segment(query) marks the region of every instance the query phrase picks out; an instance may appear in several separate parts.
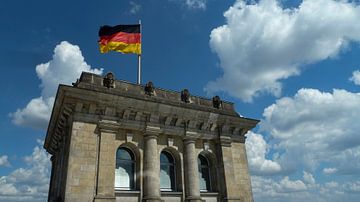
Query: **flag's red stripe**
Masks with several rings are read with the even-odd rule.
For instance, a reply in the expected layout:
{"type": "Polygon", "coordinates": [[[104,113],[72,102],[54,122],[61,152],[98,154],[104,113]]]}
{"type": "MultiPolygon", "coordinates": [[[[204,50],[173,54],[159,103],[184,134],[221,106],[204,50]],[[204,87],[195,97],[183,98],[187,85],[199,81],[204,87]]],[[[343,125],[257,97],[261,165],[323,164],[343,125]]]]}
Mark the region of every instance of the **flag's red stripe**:
{"type": "Polygon", "coordinates": [[[121,42],[129,44],[140,43],[141,43],[141,34],[139,33],[131,33],[119,32],[109,36],[101,36],[99,42],[101,44],[105,45],[109,42],[111,41],[116,42],[121,42]]]}

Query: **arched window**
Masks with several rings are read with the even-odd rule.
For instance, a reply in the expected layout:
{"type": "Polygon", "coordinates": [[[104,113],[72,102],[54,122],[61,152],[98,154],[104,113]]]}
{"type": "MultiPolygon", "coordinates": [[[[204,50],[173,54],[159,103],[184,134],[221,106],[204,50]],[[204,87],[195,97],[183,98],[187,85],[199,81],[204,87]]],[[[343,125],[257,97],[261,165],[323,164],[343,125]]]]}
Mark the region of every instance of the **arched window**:
{"type": "Polygon", "coordinates": [[[200,191],[207,192],[207,191],[211,191],[210,172],[210,169],[208,161],[203,155],[199,155],[198,158],[199,179],[200,191]]]}
{"type": "Polygon", "coordinates": [[[174,159],[170,153],[162,151],[160,155],[160,189],[163,191],[175,191],[175,164],[174,159]]]}
{"type": "Polygon", "coordinates": [[[119,148],[116,153],[116,159],[115,180],[115,187],[116,189],[129,190],[133,190],[135,186],[134,185],[134,177],[135,179],[134,172],[135,162],[134,155],[129,149],[125,148],[119,148]]]}

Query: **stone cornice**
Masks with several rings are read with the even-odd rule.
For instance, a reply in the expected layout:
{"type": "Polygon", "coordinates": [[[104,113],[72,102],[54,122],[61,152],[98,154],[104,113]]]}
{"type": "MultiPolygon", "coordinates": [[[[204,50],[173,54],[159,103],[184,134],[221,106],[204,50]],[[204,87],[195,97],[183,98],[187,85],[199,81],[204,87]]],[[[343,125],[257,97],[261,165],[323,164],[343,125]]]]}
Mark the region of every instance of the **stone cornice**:
{"type": "Polygon", "coordinates": [[[54,155],[60,148],[61,144],[63,144],[64,138],[67,135],[65,130],[68,125],[69,120],[74,110],[74,105],[69,103],[64,103],[64,99],[63,92],[64,91],[58,90],[53,109],[47,132],[47,135],[44,142],[44,147],[49,153],[54,155]]]}
{"type": "MultiPolygon", "coordinates": [[[[144,133],[152,133],[172,135],[183,137],[190,137],[189,134],[199,139],[218,139],[221,135],[229,137],[231,141],[240,142],[245,142],[244,134],[249,130],[256,126],[259,121],[238,116],[236,112],[228,107],[226,110],[211,108],[206,105],[177,102],[171,99],[167,102],[165,98],[155,98],[142,94],[136,95],[126,92],[122,92],[118,91],[114,92],[110,89],[98,89],[99,87],[92,89],[81,87],[75,87],[60,85],[55,102],[46,137],[44,146],[52,155],[65,134],[63,130],[65,128],[70,116],[72,121],[79,121],[97,124],[100,131],[109,132],[117,132],[120,128],[124,129],[140,131],[144,133]],[[153,127],[157,127],[156,132],[152,132],[153,127]]],[[[198,103],[206,102],[199,98],[198,103]]]]}

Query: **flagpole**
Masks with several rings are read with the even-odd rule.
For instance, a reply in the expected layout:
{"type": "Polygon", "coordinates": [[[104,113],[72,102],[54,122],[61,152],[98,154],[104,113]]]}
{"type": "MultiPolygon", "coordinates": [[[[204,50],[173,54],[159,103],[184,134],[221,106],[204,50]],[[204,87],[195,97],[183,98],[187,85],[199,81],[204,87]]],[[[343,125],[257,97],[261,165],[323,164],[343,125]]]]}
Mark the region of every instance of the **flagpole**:
{"type": "MultiPolygon", "coordinates": [[[[141,84],[141,54],[138,54],[138,71],[137,84],[141,84]]],[[[141,33],[141,20],[139,20],[140,30],[140,35],[141,33]]],[[[141,42],[141,38],[140,41],[140,45],[142,45],[141,42]]]]}

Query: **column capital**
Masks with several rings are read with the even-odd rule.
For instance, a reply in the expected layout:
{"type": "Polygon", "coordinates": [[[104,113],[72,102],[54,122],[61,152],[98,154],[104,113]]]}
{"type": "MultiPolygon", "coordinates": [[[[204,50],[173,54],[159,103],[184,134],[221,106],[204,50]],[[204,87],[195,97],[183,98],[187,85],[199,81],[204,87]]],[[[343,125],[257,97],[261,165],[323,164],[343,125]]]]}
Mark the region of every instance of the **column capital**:
{"type": "Polygon", "coordinates": [[[56,159],[56,156],[54,155],[52,155],[50,159],[50,160],[53,164],[56,159]]]}
{"type": "Polygon", "coordinates": [[[183,142],[186,144],[190,143],[194,143],[196,140],[198,136],[198,133],[193,131],[187,131],[186,130],[185,135],[183,138],[183,142]]]}
{"type": "Polygon", "coordinates": [[[221,146],[226,147],[231,147],[232,140],[230,136],[221,136],[219,137],[219,141],[221,145],[221,146]]]}
{"type": "Polygon", "coordinates": [[[147,138],[157,138],[162,131],[161,131],[160,127],[154,126],[148,126],[150,125],[146,126],[144,135],[146,139],[147,138]]]}
{"type": "Polygon", "coordinates": [[[107,120],[100,120],[97,125],[100,132],[117,133],[120,127],[120,124],[115,121],[107,120]]]}

